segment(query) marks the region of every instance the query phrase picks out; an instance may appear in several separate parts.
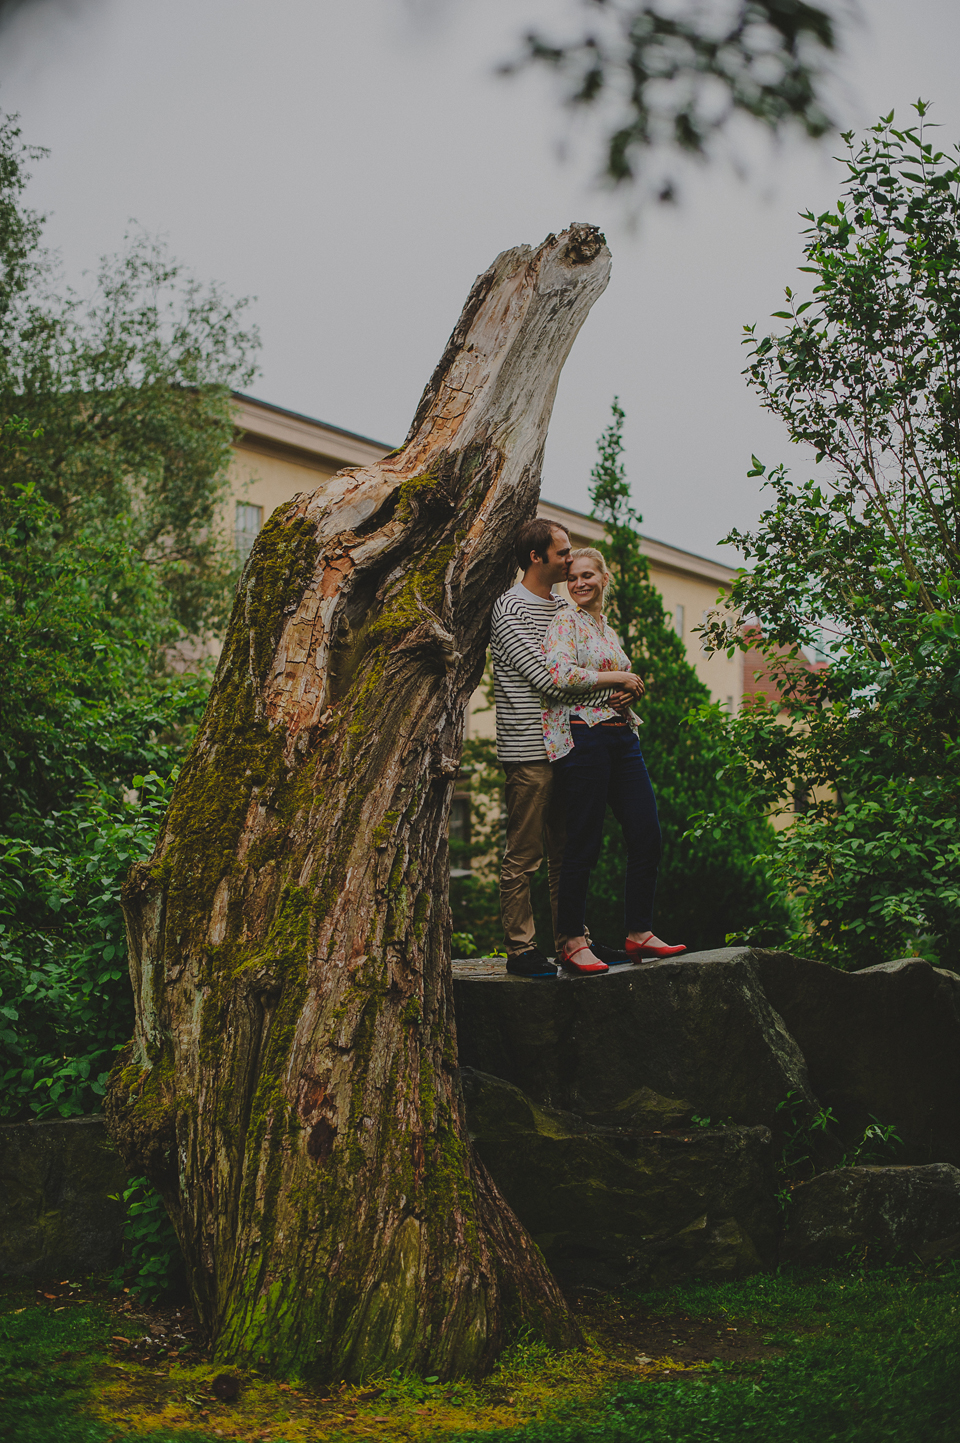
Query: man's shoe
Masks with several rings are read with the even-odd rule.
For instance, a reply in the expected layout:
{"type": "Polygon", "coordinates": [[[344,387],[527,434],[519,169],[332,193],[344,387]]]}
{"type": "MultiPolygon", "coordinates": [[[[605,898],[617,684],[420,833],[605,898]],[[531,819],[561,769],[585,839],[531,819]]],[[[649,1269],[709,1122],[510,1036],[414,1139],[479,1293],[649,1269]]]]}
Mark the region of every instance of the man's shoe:
{"type": "Polygon", "coordinates": [[[521,953],[508,956],[506,963],[506,971],[512,975],[528,978],[556,978],[558,969],[536,946],[521,953]]]}
{"type": "Polygon", "coordinates": [[[593,953],[599,960],[605,963],[610,967],[632,963],[632,959],[626,952],[601,944],[591,941],[590,945],[593,953]]]}

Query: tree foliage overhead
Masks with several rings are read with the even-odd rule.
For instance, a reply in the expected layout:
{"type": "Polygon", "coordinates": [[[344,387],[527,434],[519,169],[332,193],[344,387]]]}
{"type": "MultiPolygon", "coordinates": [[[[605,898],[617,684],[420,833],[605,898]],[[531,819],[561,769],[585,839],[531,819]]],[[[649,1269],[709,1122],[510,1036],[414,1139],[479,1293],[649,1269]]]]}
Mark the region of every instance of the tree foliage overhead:
{"type": "MultiPolygon", "coordinates": [[[[526,35],[523,57],[503,67],[508,73],[530,65],[545,66],[561,74],[569,106],[601,111],[606,132],[603,172],[616,185],[636,180],[653,146],[702,157],[735,115],[746,116],[775,133],[791,123],[813,138],[833,128],[824,92],[826,60],[836,48],[840,4],[815,5],[796,0],[664,0],[646,4],[633,0],[576,0],[585,20],[562,39],[535,29],[526,35]]],[[[672,198],[673,182],[665,180],[660,198],[672,198]]]]}
{"type": "Polygon", "coordinates": [[[899,130],[889,114],[860,141],[848,134],[845,191],[835,210],[807,217],[804,272],[816,281],[807,300],[788,290],[783,333],[761,337],[747,328],[748,378],[765,407],[783,420],[791,440],[813,449],[820,464],[817,478],[795,483],[781,465],[767,476],[774,498],[754,534],[729,534],[751,564],[731,592],[732,614],[715,618],[708,634],[714,648],[756,641],[738,617],[758,621],[769,666],[779,677],[783,703],[754,712],[740,723],[741,744],[770,803],[799,787],[813,788],[813,806],[783,840],[786,879],[803,894],[815,947],[835,959],[861,965],[912,950],[960,966],[960,848],[955,827],[960,800],[960,322],[960,151],[941,152],[927,139],[921,102],[918,127],[899,130]],[[811,675],[791,661],[789,650],[825,640],[831,665],[811,675]]]}
{"type": "Polygon", "coordinates": [[[142,234],[130,238],[123,254],[103,259],[87,296],[59,284],[54,258],[42,246],[43,218],[23,204],[29,163],[45,153],[24,145],[14,116],[0,120],[0,421],[22,416],[37,433],[33,446],[6,453],[1,486],[29,485],[56,509],[61,537],[69,540],[92,528],[104,536],[117,527],[156,573],[170,636],[180,630],[198,636],[222,620],[233,557],[223,542],[217,512],[224,499],[233,428],[232,391],[252,380],[256,330],[243,324],[245,301],[233,302],[216,285],[204,287],[168,257],[162,244],[142,234]]]}

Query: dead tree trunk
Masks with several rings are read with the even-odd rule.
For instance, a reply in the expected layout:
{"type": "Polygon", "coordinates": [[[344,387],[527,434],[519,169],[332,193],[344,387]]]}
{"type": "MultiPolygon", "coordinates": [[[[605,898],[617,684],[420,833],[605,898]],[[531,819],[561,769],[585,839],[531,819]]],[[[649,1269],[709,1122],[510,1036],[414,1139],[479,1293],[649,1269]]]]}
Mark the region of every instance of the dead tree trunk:
{"type": "Polygon", "coordinates": [[[577,1341],[578,1333],[546,1265],[470,1150],[459,1089],[449,959],[447,821],[467,702],[481,675],[492,602],[513,579],[512,537],[536,507],[543,447],[559,373],[577,332],[609,276],[609,253],[595,228],[576,226],[538,248],[506,251],[475,284],[400,451],[369,468],[346,471],[276,511],[262,531],[244,572],[205,719],[177,784],[155,856],[130,874],[125,897],[137,1021],[135,1040],[110,1080],[107,1115],[126,1159],[154,1179],[177,1225],[200,1317],[220,1358],[332,1381],[398,1365],[445,1376],[480,1373],[492,1363],[511,1324],[524,1320],[557,1346],[577,1341]]]}

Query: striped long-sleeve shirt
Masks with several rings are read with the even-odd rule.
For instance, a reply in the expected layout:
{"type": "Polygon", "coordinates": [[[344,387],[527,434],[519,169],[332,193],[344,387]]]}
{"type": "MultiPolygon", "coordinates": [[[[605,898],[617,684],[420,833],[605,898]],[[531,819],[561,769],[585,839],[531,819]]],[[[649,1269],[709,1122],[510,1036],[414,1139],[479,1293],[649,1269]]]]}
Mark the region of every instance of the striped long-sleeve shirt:
{"type": "Polygon", "coordinates": [[[493,608],[491,630],[491,650],[494,672],[498,759],[504,763],[548,760],[543,735],[542,710],[544,699],[554,702],[569,702],[573,697],[595,694],[598,699],[608,699],[611,693],[609,688],[598,691],[595,683],[559,687],[552,678],[543,659],[542,644],[548,625],[557,612],[568,604],[559,597],[541,598],[519,583],[499,598],[493,608]]]}

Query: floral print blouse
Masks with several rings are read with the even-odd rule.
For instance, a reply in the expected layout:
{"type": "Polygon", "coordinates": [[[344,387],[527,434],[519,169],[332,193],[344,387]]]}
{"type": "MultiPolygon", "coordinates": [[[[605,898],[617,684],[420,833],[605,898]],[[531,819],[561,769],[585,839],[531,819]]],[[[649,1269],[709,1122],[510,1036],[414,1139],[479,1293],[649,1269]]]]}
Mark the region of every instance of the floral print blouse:
{"type": "MultiPolygon", "coordinates": [[[[599,623],[583,609],[571,606],[559,611],[549,624],[543,642],[544,660],[554,682],[561,687],[576,685],[598,686],[604,684],[601,669],[629,671],[632,663],[602,613],[599,623]]],[[[571,714],[591,726],[622,715],[636,731],[641,723],[631,710],[621,714],[607,704],[593,705],[587,700],[569,705],[551,703],[542,705],[542,716],[545,747],[550,761],[554,763],[574,749],[570,723],[571,714]]]]}

